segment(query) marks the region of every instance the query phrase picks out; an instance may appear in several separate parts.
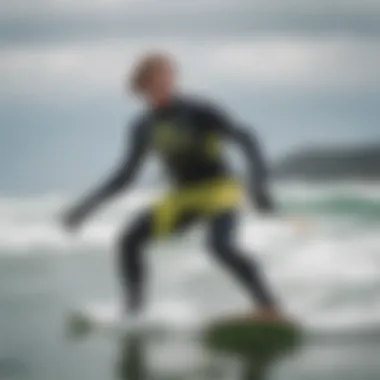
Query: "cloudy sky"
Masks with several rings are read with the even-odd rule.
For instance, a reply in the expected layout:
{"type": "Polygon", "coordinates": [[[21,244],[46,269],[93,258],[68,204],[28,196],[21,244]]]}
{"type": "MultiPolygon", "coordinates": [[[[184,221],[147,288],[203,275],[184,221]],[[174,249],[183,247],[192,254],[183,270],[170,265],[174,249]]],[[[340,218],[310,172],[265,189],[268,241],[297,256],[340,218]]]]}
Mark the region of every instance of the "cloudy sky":
{"type": "Polygon", "coordinates": [[[276,159],[296,149],[317,145],[350,145],[380,141],[380,2],[375,0],[139,0],[0,0],[0,193],[52,192],[79,189],[100,176],[115,163],[125,140],[125,130],[136,106],[136,102],[124,94],[122,86],[129,67],[138,54],[150,48],[167,49],[178,57],[183,73],[183,86],[190,92],[213,98],[225,105],[241,120],[255,127],[264,142],[270,157],[276,159]]]}

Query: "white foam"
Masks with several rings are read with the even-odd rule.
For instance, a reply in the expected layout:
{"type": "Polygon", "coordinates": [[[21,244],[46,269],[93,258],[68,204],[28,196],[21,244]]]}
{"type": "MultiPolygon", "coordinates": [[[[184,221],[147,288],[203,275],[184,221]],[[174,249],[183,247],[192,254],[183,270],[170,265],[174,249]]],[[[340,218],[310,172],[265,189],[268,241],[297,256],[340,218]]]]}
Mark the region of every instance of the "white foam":
{"type": "Polygon", "coordinates": [[[65,250],[70,251],[74,249],[104,247],[109,243],[116,230],[116,226],[125,221],[125,215],[131,216],[152,198],[152,192],[139,192],[123,199],[106,212],[102,213],[92,223],[92,221],[76,235],[70,235],[63,230],[60,220],[64,210],[72,203],[67,197],[51,195],[27,198],[0,198],[0,254],[25,253],[31,253],[43,250],[52,252],[65,250]]]}
{"type": "MultiPolygon", "coordinates": [[[[346,298],[351,292],[378,286],[380,275],[380,242],[379,225],[375,223],[366,224],[326,217],[311,220],[310,230],[298,230],[292,222],[283,218],[260,218],[256,216],[244,216],[236,238],[246,251],[258,258],[289,308],[311,325],[334,326],[335,321],[347,319],[347,324],[373,323],[380,318],[379,313],[370,311],[350,300],[339,304],[339,310],[331,309],[330,298],[346,298]]],[[[58,217],[65,205],[70,204],[69,199],[61,196],[52,196],[29,198],[0,198],[0,255],[31,254],[43,251],[49,254],[73,254],[90,250],[105,250],[112,247],[113,239],[119,228],[155,195],[150,192],[138,191],[125,198],[121,202],[102,213],[76,236],[69,236],[60,227],[58,217]]],[[[205,236],[196,232],[191,238],[181,239],[171,245],[166,244],[162,251],[179,256],[178,260],[163,258],[157,264],[168,281],[180,287],[182,282],[189,283],[200,275],[207,279],[211,266],[206,255],[192,255],[193,251],[203,251],[202,240],[205,236]]],[[[333,194],[350,194],[358,199],[380,200],[380,183],[374,184],[302,185],[297,184],[285,185],[278,189],[281,197],[312,200],[328,198],[333,194]]],[[[197,310],[193,307],[178,301],[155,304],[148,314],[154,319],[182,323],[188,323],[197,317],[197,310]]],[[[90,312],[100,318],[116,318],[116,311],[97,306],[90,312]]],[[[367,296],[372,309],[380,308],[380,299],[375,291],[367,296]]]]}
{"type": "MultiPolygon", "coordinates": [[[[0,254],[12,250],[35,251],[40,249],[51,250],[57,249],[61,250],[67,247],[71,249],[78,249],[82,247],[97,247],[104,248],[110,241],[120,226],[153,199],[158,194],[151,191],[143,191],[139,190],[132,193],[100,214],[89,223],[77,237],[71,237],[64,232],[59,223],[62,212],[71,202],[68,196],[49,195],[25,198],[9,197],[0,198],[0,254]]],[[[277,185],[277,192],[280,198],[312,201],[331,197],[333,194],[340,195],[351,194],[354,199],[371,199],[380,200],[380,183],[371,183],[365,184],[349,183],[325,185],[290,183],[277,185]]],[[[256,224],[251,216],[249,223],[245,223],[240,236],[247,245],[253,244],[260,249],[264,249],[268,242],[287,242],[291,244],[296,233],[291,222],[281,219],[259,219],[256,224]]],[[[298,238],[302,237],[299,233],[298,238]]]]}
{"type": "Polygon", "coordinates": [[[199,314],[193,306],[181,300],[172,300],[164,300],[153,304],[141,314],[136,317],[125,314],[120,306],[118,302],[96,302],[74,308],[70,313],[69,318],[75,317],[77,321],[78,318],[94,328],[99,330],[104,329],[115,329],[120,331],[133,332],[139,331],[154,332],[160,331],[161,332],[167,331],[174,332],[177,330],[183,332],[197,329],[200,325],[199,314]]]}
{"type": "Polygon", "coordinates": [[[354,199],[358,199],[380,201],[380,182],[376,181],[368,182],[362,181],[358,182],[346,181],[335,181],[330,183],[322,182],[318,183],[293,182],[288,181],[277,184],[275,187],[277,194],[285,198],[295,199],[301,201],[308,200],[312,200],[316,201],[336,197],[349,197],[354,199]]]}

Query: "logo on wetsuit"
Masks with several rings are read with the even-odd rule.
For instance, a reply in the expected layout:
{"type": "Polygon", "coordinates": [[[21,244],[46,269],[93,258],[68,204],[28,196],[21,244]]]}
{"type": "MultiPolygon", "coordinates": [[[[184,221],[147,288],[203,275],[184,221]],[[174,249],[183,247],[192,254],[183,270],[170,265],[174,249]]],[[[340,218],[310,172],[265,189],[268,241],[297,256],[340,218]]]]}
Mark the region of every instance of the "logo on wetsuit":
{"type": "Polygon", "coordinates": [[[221,152],[220,138],[217,134],[203,131],[201,131],[196,134],[194,130],[183,125],[178,125],[169,121],[155,123],[155,126],[153,136],[153,145],[161,154],[168,155],[196,155],[198,158],[200,154],[205,160],[210,160],[219,159],[221,152]]]}
{"type": "Polygon", "coordinates": [[[160,122],[155,125],[153,140],[153,144],[156,149],[160,152],[164,154],[177,154],[187,152],[194,144],[193,138],[187,130],[181,129],[172,122],[160,122]]]}

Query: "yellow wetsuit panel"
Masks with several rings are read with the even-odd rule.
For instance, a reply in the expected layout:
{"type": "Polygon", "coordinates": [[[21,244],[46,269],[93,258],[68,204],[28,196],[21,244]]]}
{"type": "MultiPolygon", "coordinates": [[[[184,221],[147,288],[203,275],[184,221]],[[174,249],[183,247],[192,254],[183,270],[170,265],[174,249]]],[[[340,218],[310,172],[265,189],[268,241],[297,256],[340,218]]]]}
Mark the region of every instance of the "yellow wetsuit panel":
{"type": "Polygon", "coordinates": [[[242,193],[241,186],[236,181],[229,179],[222,179],[205,182],[184,188],[179,188],[171,191],[158,201],[154,207],[154,232],[157,237],[171,233],[180,219],[185,215],[191,213],[203,218],[214,215],[214,214],[237,207],[241,199],[242,193]]]}

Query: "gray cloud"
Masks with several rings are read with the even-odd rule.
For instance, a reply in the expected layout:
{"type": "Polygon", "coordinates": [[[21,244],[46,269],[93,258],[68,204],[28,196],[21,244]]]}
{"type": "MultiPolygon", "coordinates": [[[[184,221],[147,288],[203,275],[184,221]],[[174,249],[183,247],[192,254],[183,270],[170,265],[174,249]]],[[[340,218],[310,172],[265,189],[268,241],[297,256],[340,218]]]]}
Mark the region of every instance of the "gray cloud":
{"type": "Polygon", "coordinates": [[[267,90],[330,92],[354,91],[361,92],[380,87],[380,41],[373,39],[339,37],[335,38],[317,37],[312,38],[304,37],[292,38],[280,36],[264,38],[246,36],[239,39],[217,39],[200,42],[191,42],[180,39],[149,39],[129,40],[119,39],[97,44],[74,44],[54,47],[44,46],[29,48],[14,47],[0,50],[0,79],[2,83],[0,97],[17,99],[21,97],[44,97],[48,99],[53,95],[69,98],[82,99],[97,93],[109,94],[121,92],[127,70],[140,52],[151,46],[166,48],[174,54],[182,64],[185,73],[186,87],[199,89],[222,88],[259,88],[267,90]]]}
{"type": "Polygon", "coordinates": [[[219,1],[213,0],[180,2],[167,0],[158,1],[123,1],[85,0],[81,1],[59,0],[7,0],[0,3],[0,44],[5,45],[11,43],[53,43],[69,41],[84,41],[120,37],[178,36],[196,38],[206,38],[212,36],[240,36],[248,33],[265,34],[278,33],[297,34],[324,34],[328,33],[372,35],[380,35],[380,1],[361,1],[341,0],[329,1],[283,0],[255,1],[251,0],[219,1]]]}
{"type": "Polygon", "coordinates": [[[380,77],[380,32],[376,34],[380,24],[380,2],[368,0],[357,1],[349,0],[318,1],[292,0],[269,0],[264,2],[251,0],[196,0],[188,1],[162,0],[158,2],[153,0],[5,0],[0,3],[0,97],[9,99],[50,98],[52,94],[78,99],[101,93],[111,94],[119,91],[126,69],[140,51],[152,46],[167,48],[177,56],[184,66],[188,85],[197,88],[249,88],[259,87],[267,91],[290,91],[334,92],[350,91],[365,92],[378,90],[380,77]]]}

